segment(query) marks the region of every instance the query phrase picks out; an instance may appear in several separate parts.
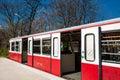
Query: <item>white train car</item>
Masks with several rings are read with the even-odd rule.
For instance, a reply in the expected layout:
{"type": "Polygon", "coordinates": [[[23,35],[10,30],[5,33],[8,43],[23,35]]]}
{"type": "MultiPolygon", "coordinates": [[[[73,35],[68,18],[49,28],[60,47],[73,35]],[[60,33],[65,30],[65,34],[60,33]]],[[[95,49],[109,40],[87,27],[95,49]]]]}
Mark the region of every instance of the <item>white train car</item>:
{"type": "Polygon", "coordinates": [[[107,20],[88,24],[71,27],[52,31],[46,32],[30,35],[14,38],[10,39],[10,45],[9,58],[16,61],[23,63],[27,63],[27,65],[31,66],[36,68],[50,73],[58,76],[62,76],[66,74],[71,73],[79,72],[80,80],[120,80],[120,30],[120,18],[116,18],[116,19],[107,20]]]}

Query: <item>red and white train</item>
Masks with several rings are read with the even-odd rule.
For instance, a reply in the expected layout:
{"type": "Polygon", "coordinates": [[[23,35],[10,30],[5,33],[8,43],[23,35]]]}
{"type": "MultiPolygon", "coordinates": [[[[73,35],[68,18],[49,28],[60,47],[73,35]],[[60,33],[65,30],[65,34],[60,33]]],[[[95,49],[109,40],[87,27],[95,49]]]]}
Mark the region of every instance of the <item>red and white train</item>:
{"type": "Polygon", "coordinates": [[[19,37],[13,38],[9,40],[10,43],[9,58],[18,62],[23,63],[28,63],[26,64],[33,67],[47,72],[58,76],[62,76],[65,74],[69,73],[80,72],[81,80],[120,80],[120,18],[116,18],[116,19],[107,20],[88,24],[71,27],[52,31],[46,32],[30,35],[19,37]]]}

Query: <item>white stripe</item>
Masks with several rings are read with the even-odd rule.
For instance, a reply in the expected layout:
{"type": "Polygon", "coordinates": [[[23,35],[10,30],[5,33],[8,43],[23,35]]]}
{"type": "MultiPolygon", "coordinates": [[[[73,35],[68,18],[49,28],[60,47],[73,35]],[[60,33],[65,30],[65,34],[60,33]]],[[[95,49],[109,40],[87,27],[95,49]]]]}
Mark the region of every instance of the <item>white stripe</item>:
{"type": "Polygon", "coordinates": [[[102,65],[105,66],[113,67],[120,68],[120,64],[112,63],[102,62],[102,65]]]}
{"type": "Polygon", "coordinates": [[[9,53],[20,54],[22,53],[14,51],[9,51],[9,53]]]}
{"type": "Polygon", "coordinates": [[[120,21],[120,18],[114,18],[116,19],[111,19],[97,22],[90,23],[88,24],[78,25],[80,26],[74,26],[67,28],[60,29],[46,32],[40,33],[29,35],[24,36],[20,37],[12,38],[10,40],[19,38],[17,39],[21,38],[24,38],[33,36],[40,35],[48,34],[56,32],[61,32],[67,30],[69,31],[70,30],[78,29],[90,26],[92,26],[104,24],[108,24],[112,22],[115,22],[120,21]]]}

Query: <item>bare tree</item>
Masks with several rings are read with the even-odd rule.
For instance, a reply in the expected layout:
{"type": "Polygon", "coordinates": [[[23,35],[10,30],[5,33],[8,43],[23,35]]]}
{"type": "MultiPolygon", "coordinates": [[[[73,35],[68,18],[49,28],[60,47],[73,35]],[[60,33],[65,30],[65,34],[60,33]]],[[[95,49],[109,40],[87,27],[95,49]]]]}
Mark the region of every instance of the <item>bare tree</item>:
{"type": "Polygon", "coordinates": [[[57,22],[62,22],[64,27],[66,27],[78,25],[82,24],[96,21],[97,16],[98,12],[97,14],[98,10],[96,9],[98,9],[97,4],[92,0],[52,0],[51,7],[53,13],[51,14],[57,14],[53,17],[57,17],[54,19],[57,19],[57,22]]]}
{"type": "MultiPolygon", "coordinates": [[[[97,17],[98,12],[97,14],[98,10],[96,9],[98,9],[97,4],[92,0],[52,0],[52,2],[50,6],[51,6],[52,13],[50,14],[54,14],[53,19],[55,23],[61,23],[63,25],[62,28],[67,27],[74,26],[78,25],[92,22],[96,21],[96,20],[98,16],[97,17]]],[[[71,34],[72,32],[69,34],[68,35],[68,36],[70,40],[70,45],[72,52],[73,54],[74,52],[74,50],[71,42],[73,41],[71,34]]]]}
{"type": "Polygon", "coordinates": [[[18,2],[19,1],[13,0],[14,1],[8,0],[0,0],[0,15],[2,15],[2,18],[4,22],[7,27],[2,27],[4,28],[0,29],[0,35],[1,35],[5,38],[1,41],[6,41],[4,42],[8,43],[9,39],[14,37],[26,35],[30,35],[29,34],[38,32],[38,29],[40,33],[41,32],[45,29],[43,29],[43,25],[45,26],[46,23],[44,18],[43,17],[37,18],[39,16],[35,15],[39,13],[36,12],[41,8],[41,0],[26,0],[18,2]],[[38,22],[39,20],[39,24],[38,26],[38,22]],[[36,22],[36,26],[35,24],[36,22]]]}
{"type": "Polygon", "coordinates": [[[34,20],[37,13],[37,11],[39,7],[41,4],[40,0],[24,0],[24,3],[27,14],[26,17],[27,17],[24,23],[25,24],[24,27],[25,32],[24,30],[25,34],[29,35],[30,33],[31,35],[32,29],[32,24],[34,20]]]}
{"type": "Polygon", "coordinates": [[[25,13],[24,9],[25,11],[24,7],[21,7],[21,3],[22,5],[21,1],[19,4],[17,1],[13,0],[14,1],[6,0],[0,0],[0,14],[2,18],[2,22],[4,22],[4,24],[2,28],[0,30],[0,35],[2,35],[2,41],[1,39],[2,45],[1,43],[2,47],[7,47],[7,46],[9,43],[9,39],[14,37],[21,36],[22,36],[22,26],[23,18],[25,21],[25,17],[23,17],[25,13]]]}
{"type": "Polygon", "coordinates": [[[9,35],[8,36],[12,37],[16,37],[21,34],[18,33],[20,33],[20,29],[22,29],[19,27],[23,25],[21,25],[22,20],[24,17],[23,16],[23,12],[25,11],[22,10],[21,3],[19,3],[16,1],[2,0],[0,2],[0,14],[2,15],[4,23],[6,23],[6,27],[7,25],[9,30],[9,35]]]}
{"type": "Polygon", "coordinates": [[[0,0],[0,14],[2,18],[1,18],[3,23],[4,23],[0,29],[0,35],[2,36],[1,43],[2,47],[1,45],[2,48],[7,48],[9,43],[9,39],[15,37],[17,37],[19,34],[20,30],[19,26],[20,27],[19,25],[21,24],[21,18],[15,15],[17,12],[17,15],[19,11],[20,13],[20,8],[21,10],[20,6],[21,5],[16,2],[17,1],[4,0],[0,0]]]}
{"type": "Polygon", "coordinates": [[[32,33],[37,33],[46,31],[45,30],[45,23],[46,25],[45,19],[41,16],[38,17],[38,18],[33,21],[32,26],[32,33]]]}
{"type": "Polygon", "coordinates": [[[7,47],[9,43],[10,36],[7,35],[9,35],[9,31],[8,27],[1,27],[0,30],[0,40],[1,38],[0,43],[1,41],[0,45],[0,49],[3,48],[7,48],[7,47]]]}
{"type": "Polygon", "coordinates": [[[15,9],[14,5],[11,4],[13,3],[9,3],[9,2],[5,0],[1,0],[0,7],[0,12],[4,17],[4,21],[9,25],[10,29],[10,30],[12,34],[11,36],[15,37],[16,35],[14,23],[14,17],[15,9]]]}

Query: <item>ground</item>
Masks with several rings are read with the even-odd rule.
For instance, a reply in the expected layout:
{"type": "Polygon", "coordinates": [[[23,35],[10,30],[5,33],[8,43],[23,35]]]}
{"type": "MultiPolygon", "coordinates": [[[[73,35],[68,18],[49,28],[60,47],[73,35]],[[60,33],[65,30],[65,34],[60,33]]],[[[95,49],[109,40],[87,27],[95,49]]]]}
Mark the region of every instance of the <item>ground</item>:
{"type": "Polygon", "coordinates": [[[45,72],[38,70],[28,66],[24,65],[20,63],[18,63],[14,61],[10,60],[6,58],[0,57],[0,80],[66,80],[62,78],[61,78],[45,72]]]}

